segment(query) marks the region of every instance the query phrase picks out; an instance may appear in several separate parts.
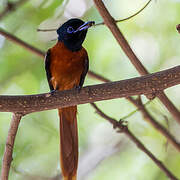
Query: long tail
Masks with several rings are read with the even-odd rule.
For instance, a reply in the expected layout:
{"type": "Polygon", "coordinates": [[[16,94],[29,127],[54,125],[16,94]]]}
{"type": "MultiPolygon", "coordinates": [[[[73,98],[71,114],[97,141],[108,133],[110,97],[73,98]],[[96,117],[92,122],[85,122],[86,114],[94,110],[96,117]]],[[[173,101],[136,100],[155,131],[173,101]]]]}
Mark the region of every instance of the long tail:
{"type": "Polygon", "coordinates": [[[63,178],[65,180],[76,180],[77,169],[78,163],[78,138],[77,119],[76,115],[77,113],[77,106],[72,106],[74,107],[70,107],[59,109],[58,108],[60,120],[60,159],[61,167],[63,178]]]}

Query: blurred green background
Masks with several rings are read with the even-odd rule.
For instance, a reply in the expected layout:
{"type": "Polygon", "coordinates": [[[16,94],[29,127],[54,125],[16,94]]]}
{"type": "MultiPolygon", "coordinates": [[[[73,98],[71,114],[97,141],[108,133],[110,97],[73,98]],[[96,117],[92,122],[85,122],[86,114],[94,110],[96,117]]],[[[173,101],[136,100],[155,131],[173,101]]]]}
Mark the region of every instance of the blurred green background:
{"type": "MultiPolygon", "coordinates": [[[[79,180],[160,180],[164,180],[168,179],[160,169],[126,137],[122,134],[116,133],[110,124],[96,114],[94,109],[88,104],[78,105],[78,119],[80,156],[78,174],[79,172],[79,180]]],[[[175,66],[179,64],[180,48],[180,36],[176,31],[175,26],[180,23],[180,0],[153,0],[147,8],[138,16],[130,20],[118,24],[133,49],[150,73],[175,66]]],[[[35,179],[39,180],[43,179],[52,180],[58,179],[60,173],[59,160],[59,143],[58,118],[56,109],[27,115],[21,121],[15,143],[12,166],[10,173],[10,180],[26,180],[35,179]]],[[[98,22],[103,22],[92,1],[88,0],[71,0],[67,1],[59,0],[55,1],[51,0],[29,0],[13,12],[8,13],[0,22],[0,26],[26,42],[44,51],[53,46],[57,41],[50,41],[56,38],[56,32],[37,32],[36,28],[56,28],[65,21],[72,17],[79,17],[85,20],[95,20],[97,24],[98,22]]],[[[48,92],[49,90],[48,84],[45,76],[44,63],[42,59],[36,55],[13,43],[0,36],[0,94],[9,94],[13,95],[32,94],[48,92]]],[[[137,72],[123,52],[110,32],[105,26],[99,26],[90,29],[87,36],[84,46],[88,51],[90,62],[90,70],[98,73],[114,81],[139,76],[137,72]]],[[[160,159],[176,176],[180,178],[180,155],[165,139],[144,120],[140,112],[134,113],[134,115],[127,119],[129,128],[145,145],[148,149],[160,159]]],[[[114,18],[119,19],[125,18],[140,9],[147,1],[143,0],[106,0],[105,3],[114,18]]],[[[176,138],[180,140],[180,128],[172,117],[159,101],[155,98],[147,107],[149,111],[155,119],[165,126],[176,138]]],[[[122,99],[111,100],[97,103],[107,114],[118,120],[136,109],[129,101],[122,99]]],[[[11,113],[0,113],[0,159],[2,160],[6,138],[12,115],[11,113]]],[[[167,95],[180,110],[180,86],[176,86],[166,90],[167,95]]],[[[91,85],[101,82],[87,76],[85,85],[91,85]]],[[[0,0],[0,11],[2,12],[6,5],[7,0],[0,0]]],[[[143,103],[148,100],[143,96],[143,103]]],[[[18,2],[14,0],[8,2],[18,2]]]]}

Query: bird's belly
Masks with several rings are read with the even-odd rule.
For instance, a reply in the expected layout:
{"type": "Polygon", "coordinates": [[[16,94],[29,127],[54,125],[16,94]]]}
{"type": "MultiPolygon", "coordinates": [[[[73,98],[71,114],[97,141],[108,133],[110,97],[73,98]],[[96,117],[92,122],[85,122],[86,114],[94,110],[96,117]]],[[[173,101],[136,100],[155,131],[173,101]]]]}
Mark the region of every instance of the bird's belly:
{"type": "Polygon", "coordinates": [[[74,88],[74,87],[79,85],[80,78],[84,67],[83,66],[83,62],[78,60],[77,62],[75,59],[66,60],[58,59],[54,61],[53,61],[51,65],[52,78],[51,81],[55,89],[64,90],[70,89],[74,88]]]}

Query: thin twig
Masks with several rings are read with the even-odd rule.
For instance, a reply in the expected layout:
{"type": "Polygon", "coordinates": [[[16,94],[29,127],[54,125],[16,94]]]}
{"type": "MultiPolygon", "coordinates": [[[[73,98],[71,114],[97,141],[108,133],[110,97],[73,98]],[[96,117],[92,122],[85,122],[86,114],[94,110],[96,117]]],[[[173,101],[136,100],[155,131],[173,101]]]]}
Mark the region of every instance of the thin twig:
{"type": "MultiPolygon", "coordinates": [[[[136,112],[141,111],[141,108],[138,108],[128,114],[121,118],[122,121],[123,119],[123,121],[135,114],[136,112]]],[[[145,103],[141,105],[144,106],[144,107],[151,103],[153,101],[150,100],[145,103]]],[[[135,101],[137,101],[132,98],[131,99],[135,101]]],[[[138,103],[135,103],[135,107],[136,105],[138,103]]],[[[155,121],[152,117],[151,118],[155,121]]],[[[130,102],[131,102],[131,101],[130,100],[130,102]]]]}
{"type": "Polygon", "coordinates": [[[16,135],[20,121],[23,115],[20,113],[14,113],[12,119],[8,133],[7,139],[6,141],[5,150],[2,163],[1,178],[1,180],[8,180],[9,172],[12,160],[13,160],[12,156],[14,144],[16,135]]]}
{"type": "MultiPolygon", "coordinates": [[[[142,8],[134,14],[126,18],[121,19],[117,20],[114,21],[117,23],[121,22],[126,21],[136,16],[142,12],[150,3],[152,0],[149,0],[144,6],[143,8],[142,8]]],[[[98,23],[93,26],[105,25],[103,24],[105,24],[103,21],[102,23],[98,23]]]]}
{"type": "Polygon", "coordinates": [[[0,14],[0,19],[1,21],[3,17],[4,18],[7,14],[8,15],[9,12],[12,12],[16,10],[17,8],[18,7],[24,4],[27,0],[19,0],[19,1],[12,3],[14,2],[7,2],[7,4],[5,8],[0,14]]]}
{"type": "Polygon", "coordinates": [[[38,27],[37,31],[40,32],[46,32],[55,31],[59,28],[47,29],[39,29],[38,27]]]}
{"type": "MultiPolygon", "coordinates": [[[[133,51],[125,38],[116,24],[116,23],[113,17],[112,17],[102,1],[103,0],[94,0],[94,2],[99,12],[104,20],[104,22],[111,31],[117,41],[123,50],[124,52],[129,58],[131,62],[135,67],[137,70],[141,75],[145,75],[149,73],[148,72],[147,70],[140,61],[133,51]]],[[[176,107],[174,105],[167,97],[164,93],[165,92],[162,92],[157,95],[155,94],[161,101],[173,116],[180,125],[180,113],[176,107]]],[[[154,95],[151,96],[154,97],[154,95]]]]}
{"type": "Polygon", "coordinates": [[[96,104],[93,103],[92,105],[96,110],[99,115],[108,121],[112,124],[114,128],[118,128],[120,130],[117,132],[120,132],[124,133],[128,136],[130,140],[134,142],[138,148],[151,158],[154,163],[164,172],[167,176],[168,177],[172,180],[178,180],[175,176],[175,175],[171,174],[173,173],[169,171],[162,162],[155,157],[142,143],[138,140],[128,128],[125,124],[124,126],[123,123],[124,122],[118,121],[110,117],[100,110],[96,105],[96,104]]]}
{"type": "MultiPolygon", "coordinates": [[[[131,15],[128,17],[122,19],[116,20],[114,21],[117,23],[121,22],[126,21],[136,16],[142,12],[150,3],[152,0],[150,0],[142,7],[144,8],[142,8],[138,11],[132,15],[131,15]]],[[[43,32],[56,31],[57,29],[58,28],[53,28],[51,29],[37,29],[37,31],[43,32]]],[[[92,26],[95,26],[104,25],[104,22],[100,22],[102,23],[97,23],[92,26]]]]}

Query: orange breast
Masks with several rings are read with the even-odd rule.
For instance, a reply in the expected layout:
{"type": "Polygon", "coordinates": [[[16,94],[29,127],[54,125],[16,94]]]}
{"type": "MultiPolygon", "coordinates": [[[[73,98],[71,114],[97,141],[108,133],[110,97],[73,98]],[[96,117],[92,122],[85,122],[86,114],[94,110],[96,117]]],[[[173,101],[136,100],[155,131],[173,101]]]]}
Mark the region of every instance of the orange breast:
{"type": "Polygon", "coordinates": [[[85,59],[87,58],[87,53],[85,49],[83,48],[79,51],[73,52],[67,49],[62,42],[58,42],[53,48],[51,48],[51,57],[50,69],[52,77],[51,81],[55,89],[64,90],[71,89],[76,86],[79,85],[80,78],[84,68],[85,59]]]}

